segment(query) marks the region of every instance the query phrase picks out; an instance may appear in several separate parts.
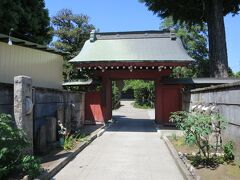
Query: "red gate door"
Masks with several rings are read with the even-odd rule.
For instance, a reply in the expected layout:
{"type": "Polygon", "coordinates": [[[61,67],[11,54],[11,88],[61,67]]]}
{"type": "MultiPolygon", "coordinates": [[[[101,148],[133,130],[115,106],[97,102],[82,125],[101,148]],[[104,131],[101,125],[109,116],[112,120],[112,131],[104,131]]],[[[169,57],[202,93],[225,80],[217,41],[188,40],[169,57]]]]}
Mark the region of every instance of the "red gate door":
{"type": "Polygon", "coordinates": [[[104,114],[105,112],[101,102],[101,92],[87,92],[85,95],[85,124],[90,124],[103,123],[104,121],[104,114]]]}
{"type": "Polygon", "coordinates": [[[181,94],[180,90],[181,90],[179,86],[171,85],[167,85],[169,86],[164,85],[163,87],[162,85],[162,106],[163,118],[163,123],[169,123],[169,119],[170,115],[171,112],[180,111],[181,109],[181,94]]]}

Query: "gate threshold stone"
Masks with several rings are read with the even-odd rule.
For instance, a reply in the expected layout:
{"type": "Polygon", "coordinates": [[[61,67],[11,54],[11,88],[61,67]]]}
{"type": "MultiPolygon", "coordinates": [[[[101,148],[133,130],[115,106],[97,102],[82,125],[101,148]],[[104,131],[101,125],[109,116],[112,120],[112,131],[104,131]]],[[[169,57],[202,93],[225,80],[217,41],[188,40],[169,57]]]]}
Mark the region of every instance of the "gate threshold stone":
{"type": "Polygon", "coordinates": [[[112,123],[109,124],[100,126],[99,128],[91,133],[90,134],[88,138],[88,141],[82,142],[77,143],[75,148],[69,151],[61,150],[56,150],[45,156],[42,159],[41,167],[42,167],[44,172],[38,177],[35,179],[46,180],[47,180],[54,176],[56,174],[63,168],[73,159],[74,159],[77,154],[79,153],[86,147],[94,140],[98,137],[102,135],[105,131],[111,124],[112,123]]]}

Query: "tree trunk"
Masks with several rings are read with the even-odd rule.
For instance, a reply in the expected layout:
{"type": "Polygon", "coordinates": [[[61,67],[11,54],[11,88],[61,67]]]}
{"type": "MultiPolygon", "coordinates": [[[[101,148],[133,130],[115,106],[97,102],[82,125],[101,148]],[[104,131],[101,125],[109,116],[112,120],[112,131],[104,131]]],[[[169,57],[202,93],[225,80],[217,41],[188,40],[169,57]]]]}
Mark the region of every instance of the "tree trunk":
{"type": "Polygon", "coordinates": [[[215,77],[217,78],[224,77],[228,77],[228,68],[227,49],[226,45],[225,28],[224,24],[223,7],[223,0],[207,0],[208,4],[208,8],[207,21],[208,27],[209,45],[209,49],[210,69],[210,73],[211,77],[215,77]]]}

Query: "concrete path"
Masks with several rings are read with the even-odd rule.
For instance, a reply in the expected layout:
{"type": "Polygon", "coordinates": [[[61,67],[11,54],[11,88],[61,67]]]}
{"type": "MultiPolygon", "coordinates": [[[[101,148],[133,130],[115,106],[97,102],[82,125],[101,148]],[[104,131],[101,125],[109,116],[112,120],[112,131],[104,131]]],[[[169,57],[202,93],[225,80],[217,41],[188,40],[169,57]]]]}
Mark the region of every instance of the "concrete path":
{"type": "Polygon", "coordinates": [[[168,150],[164,143],[160,138],[156,130],[155,125],[153,120],[149,119],[148,111],[144,110],[136,109],[131,106],[131,102],[127,101],[122,101],[122,107],[118,110],[113,112],[114,118],[116,119],[116,123],[111,126],[101,137],[97,139],[86,148],[72,161],[53,178],[59,180],[117,180],[181,180],[183,178],[168,150]]]}

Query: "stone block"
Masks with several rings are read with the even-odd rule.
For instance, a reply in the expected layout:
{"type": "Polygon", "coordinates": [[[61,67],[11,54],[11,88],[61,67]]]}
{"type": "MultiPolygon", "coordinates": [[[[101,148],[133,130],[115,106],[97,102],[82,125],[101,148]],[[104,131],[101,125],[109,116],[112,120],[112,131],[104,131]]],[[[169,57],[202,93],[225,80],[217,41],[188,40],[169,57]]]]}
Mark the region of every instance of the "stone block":
{"type": "Polygon", "coordinates": [[[36,148],[37,153],[46,153],[48,149],[47,148],[47,143],[46,130],[47,132],[46,128],[46,124],[42,124],[44,125],[40,126],[37,132],[37,145],[36,143],[37,148],[37,150],[36,148]]]}
{"type": "Polygon", "coordinates": [[[54,117],[47,117],[46,120],[46,134],[47,138],[46,139],[48,144],[51,144],[56,142],[57,125],[56,118],[54,117]]]}

